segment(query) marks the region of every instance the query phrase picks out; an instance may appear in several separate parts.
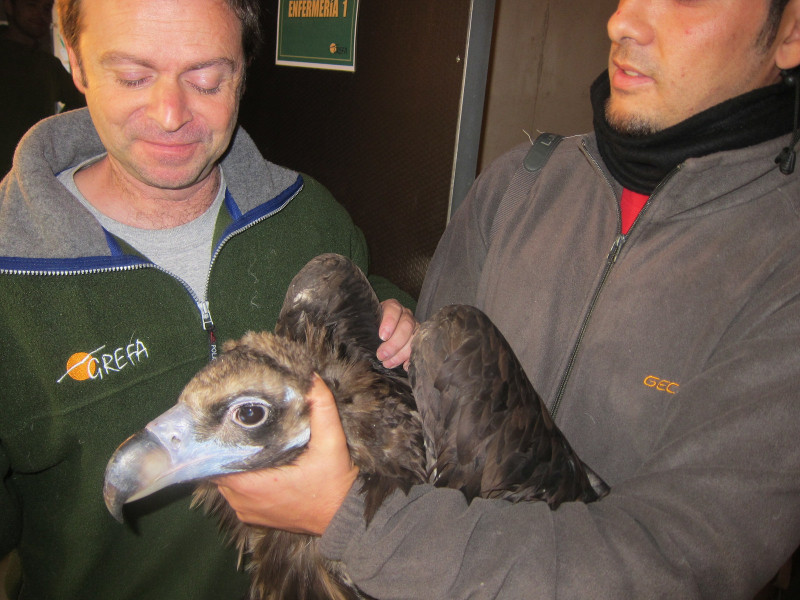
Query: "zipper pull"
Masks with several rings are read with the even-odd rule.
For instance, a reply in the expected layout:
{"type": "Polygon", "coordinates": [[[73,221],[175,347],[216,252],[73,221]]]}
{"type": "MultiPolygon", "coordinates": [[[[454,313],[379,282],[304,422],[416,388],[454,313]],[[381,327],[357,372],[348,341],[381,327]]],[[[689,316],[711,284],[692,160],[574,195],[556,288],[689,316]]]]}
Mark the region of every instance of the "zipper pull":
{"type": "Polygon", "coordinates": [[[213,326],[208,330],[209,338],[209,362],[216,360],[217,356],[217,341],[215,333],[213,326]]]}
{"type": "Polygon", "coordinates": [[[623,246],[626,239],[625,235],[621,234],[616,237],[607,258],[607,263],[612,266],[616,261],[623,246]]]}
{"type": "Polygon", "coordinates": [[[215,333],[215,327],[210,312],[208,300],[198,304],[201,314],[203,322],[203,329],[208,332],[209,344],[209,361],[214,361],[217,357],[217,339],[215,333]]]}

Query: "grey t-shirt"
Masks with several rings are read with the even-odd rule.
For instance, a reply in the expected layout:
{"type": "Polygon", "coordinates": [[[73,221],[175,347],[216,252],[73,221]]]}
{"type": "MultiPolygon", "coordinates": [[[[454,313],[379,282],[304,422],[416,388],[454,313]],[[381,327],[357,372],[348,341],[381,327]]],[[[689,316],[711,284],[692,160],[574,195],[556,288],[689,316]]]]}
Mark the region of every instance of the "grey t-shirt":
{"type": "Polygon", "coordinates": [[[211,258],[214,228],[217,216],[225,195],[225,184],[224,175],[220,167],[220,187],[214,201],[204,213],[188,223],[168,229],[144,229],[126,225],[107,216],[98,210],[84,197],[75,184],[74,176],[77,171],[100,159],[102,155],[84,162],[59,174],[58,179],[98,220],[106,230],[123,240],[157,265],[183,281],[189,286],[199,301],[205,301],[208,272],[211,258]]]}

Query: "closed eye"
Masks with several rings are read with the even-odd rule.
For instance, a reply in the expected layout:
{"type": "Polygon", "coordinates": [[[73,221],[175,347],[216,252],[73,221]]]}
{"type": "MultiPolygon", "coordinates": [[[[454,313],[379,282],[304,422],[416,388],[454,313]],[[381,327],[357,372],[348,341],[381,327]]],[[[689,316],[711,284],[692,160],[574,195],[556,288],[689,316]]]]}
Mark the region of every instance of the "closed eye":
{"type": "Polygon", "coordinates": [[[118,83],[125,87],[132,88],[138,88],[142,86],[148,82],[150,78],[148,75],[144,77],[135,78],[123,77],[117,77],[118,83]]]}
{"type": "Polygon", "coordinates": [[[193,84],[191,84],[194,89],[198,92],[204,95],[211,95],[215,94],[221,90],[220,85],[212,88],[206,88],[193,84]]]}
{"type": "Polygon", "coordinates": [[[202,94],[210,95],[219,92],[222,88],[224,83],[229,82],[234,76],[235,72],[233,63],[229,61],[220,59],[199,65],[194,67],[183,74],[184,80],[194,89],[202,94]]]}

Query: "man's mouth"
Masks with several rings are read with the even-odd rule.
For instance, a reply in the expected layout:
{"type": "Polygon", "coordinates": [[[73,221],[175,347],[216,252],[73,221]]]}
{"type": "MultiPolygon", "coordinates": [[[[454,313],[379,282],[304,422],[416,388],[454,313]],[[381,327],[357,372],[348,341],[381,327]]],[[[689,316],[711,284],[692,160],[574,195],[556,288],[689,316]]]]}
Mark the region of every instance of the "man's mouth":
{"type": "Polygon", "coordinates": [[[615,68],[613,69],[611,82],[613,87],[622,90],[633,86],[637,86],[643,84],[653,82],[653,78],[634,67],[627,64],[614,61],[613,64],[615,68]]]}
{"type": "Polygon", "coordinates": [[[182,142],[178,143],[174,142],[155,141],[147,140],[142,140],[147,147],[151,148],[151,151],[167,156],[184,156],[193,154],[197,146],[197,142],[182,142]]]}
{"type": "Polygon", "coordinates": [[[628,76],[635,77],[641,77],[645,76],[643,73],[633,66],[626,63],[615,60],[614,59],[613,63],[617,70],[623,73],[628,76]]]}

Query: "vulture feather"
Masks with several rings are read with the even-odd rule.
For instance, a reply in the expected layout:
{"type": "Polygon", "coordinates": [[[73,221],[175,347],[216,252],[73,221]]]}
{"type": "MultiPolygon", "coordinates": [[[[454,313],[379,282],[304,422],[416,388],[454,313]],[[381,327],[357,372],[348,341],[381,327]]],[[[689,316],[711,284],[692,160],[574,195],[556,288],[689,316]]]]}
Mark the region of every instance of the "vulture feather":
{"type": "Polygon", "coordinates": [[[359,467],[359,486],[365,500],[365,517],[368,522],[388,495],[425,481],[461,490],[469,501],[476,496],[520,500],[545,500],[553,510],[563,501],[593,501],[609,492],[605,483],[581,462],[553,422],[503,336],[482,312],[469,306],[447,306],[422,325],[413,343],[409,375],[383,367],[376,357],[381,307],[365,276],[349,259],[329,253],[311,260],[292,281],[274,332],[248,333],[239,340],[226,343],[219,358],[202,369],[185,387],[176,405],[123,443],[110,459],[105,476],[104,497],[110,512],[122,522],[124,505],[176,483],[198,480],[194,501],[218,516],[242,555],[249,555],[252,600],[291,598],[300,600],[364,598],[339,565],[322,557],[315,537],[242,524],[208,478],[225,474],[290,464],[304,451],[310,436],[309,411],[304,399],[317,372],[335,396],[353,463],[359,467]]]}

